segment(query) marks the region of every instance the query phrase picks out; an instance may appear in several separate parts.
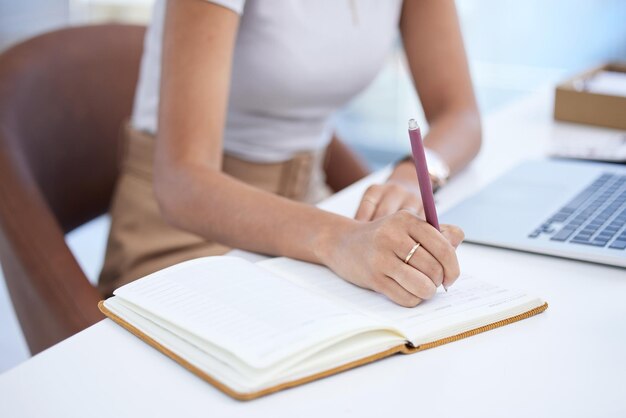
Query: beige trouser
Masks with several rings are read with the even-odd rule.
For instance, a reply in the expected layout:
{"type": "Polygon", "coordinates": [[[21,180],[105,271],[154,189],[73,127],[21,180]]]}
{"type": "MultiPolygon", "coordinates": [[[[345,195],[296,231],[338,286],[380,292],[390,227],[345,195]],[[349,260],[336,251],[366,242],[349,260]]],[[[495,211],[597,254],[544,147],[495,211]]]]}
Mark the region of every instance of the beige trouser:
{"type": "MultiPolygon", "coordinates": [[[[204,256],[223,254],[228,251],[228,247],[173,227],[165,222],[160,213],[152,188],[153,159],[155,138],[151,135],[127,127],[127,149],[110,211],[111,223],[104,264],[98,286],[103,295],[110,295],[115,288],[158,270],[182,261],[204,256]]],[[[251,163],[226,155],[223,159],[223,171],[244,182],[270,192],[296,200],[314,203],[328,196],[331,190],[326,186],[323,168],[324,152],[314,153],[300,153],[287,162],[265,164],[251,163]]]]}

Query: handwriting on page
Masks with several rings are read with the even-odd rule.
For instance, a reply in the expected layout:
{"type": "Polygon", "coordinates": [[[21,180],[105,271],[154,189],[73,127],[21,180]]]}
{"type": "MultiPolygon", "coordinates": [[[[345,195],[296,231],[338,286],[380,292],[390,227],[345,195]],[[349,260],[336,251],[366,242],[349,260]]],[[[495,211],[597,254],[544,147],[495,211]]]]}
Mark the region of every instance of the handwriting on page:
{"type": "Polygon", "coordinates": [[[117,290],[116,295],[192,333],[205,340],[219,345],[232,352],[253,367],[266,367],[299,351],[316,341],[321,341],[336,337],[355,328],[367,326],[368,318],[344,308],[337,303],[314,296],[300,287],[272,275],[267,271],[241,259],[226,257],[212,259],[206,258],[182,264],[155,274],[142,280],[134,282],[117,290]]]}

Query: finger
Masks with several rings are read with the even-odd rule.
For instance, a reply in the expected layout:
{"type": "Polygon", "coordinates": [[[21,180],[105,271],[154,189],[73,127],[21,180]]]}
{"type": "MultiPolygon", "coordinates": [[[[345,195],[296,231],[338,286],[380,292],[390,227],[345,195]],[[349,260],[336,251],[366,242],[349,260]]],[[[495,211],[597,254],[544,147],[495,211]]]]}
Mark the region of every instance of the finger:
{"type": "MultiPolygon", "coordinates": [[[[420,245],[409,259],[409,264],[412,268],[416,269],[427,276],[433,283],[435,287],[439,287],[443,283],[444,273],[443,267],[441,265],[431,254],[420,245]]],[[[406,242],[399,246],[403,249],[399,251],[394,251],[398,258],[404,263],[404,261],[413,247],[416,243],[411,238],[407,237],[406,242]]]]}
{"type": "Polygon", "coordinates": [[[436,287],[432,280],[422,272],[407,264],[399,260],[395,264],[394,262],[393,272],[387,276],[395,281],[407,291],[423,300],[431,298],[436,292],[436,287]]]}
{"type": "Polygon", "coordinates": [[[440,225],[441,232],[456,249],[464,239],[464,232],[458,227],[454,225],[440,225]]]}
{"type": "Polygon", "coordinates": [[[382,186],[378,185],[371,185],[366,191],[363,196],[358,209],[355,216],[355,219],[361,221],[370,221],[382,197],[383,191],[382,186]]]}
{"type": "Polygon", "coordinates": [[[412,194],[408,198],[407,197],[401,206],[399,210],[406,210],[414,214],[423,219],[425,218],[424,213],[422,202],[420,198],[412,194]]]}
{"type": "Polygon", "coordinates": [[[459,275],[460,271],[455,249],[449,241],[438,231],[430,225],[424,222],[414,222],[409,222],[409,234],[416,242],[420,242],[423,248],[433,256],[444,269],[444,276],[442,284],[446,288],[452,285],[459,275]]]}
{"type": "Polygon", "coordinates": [[[388,188],[385,192],[374,213],[371,220],[375,220],[393,213],[397,212],[402,206],[405,200],[405,192],[399,190],[395,188],[388,188]]]}
{"type": "Polygon", "coordinates": [[[375,291],[384,295],[395,303],[405,307],[416,307],[421,301],[421,299],[409,292],[401,286],[394,280],[386,276],[374,281],[373,286],[375,291]]]}

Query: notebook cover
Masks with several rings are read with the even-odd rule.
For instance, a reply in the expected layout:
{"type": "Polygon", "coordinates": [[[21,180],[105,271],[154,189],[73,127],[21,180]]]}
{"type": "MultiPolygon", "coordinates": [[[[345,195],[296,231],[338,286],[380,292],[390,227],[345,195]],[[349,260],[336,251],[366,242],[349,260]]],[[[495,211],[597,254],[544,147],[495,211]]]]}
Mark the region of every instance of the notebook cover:
{"type": "Polygon", "coordinates": [[[148,344],[172,359],[188,370],[226,394],[238,400],[247,401],[286,389],[294,387],[370,363],[398,353],[410,354],[452,342],[506,325],[525,319],[545,311],[549,307],[547,303],[512,317],[449,337],[444,338],[415,347],[411,347],[407,345],[400,345],[376,354],[338,366],[328,370],[281,384],[255,392],[245,393],[235,391],[221,382],[154,340],[149,336],[122,319],[109,310],[104,305],[104,301],[99,301],[98,307],[102,313],[127,330],[148,344]]]}

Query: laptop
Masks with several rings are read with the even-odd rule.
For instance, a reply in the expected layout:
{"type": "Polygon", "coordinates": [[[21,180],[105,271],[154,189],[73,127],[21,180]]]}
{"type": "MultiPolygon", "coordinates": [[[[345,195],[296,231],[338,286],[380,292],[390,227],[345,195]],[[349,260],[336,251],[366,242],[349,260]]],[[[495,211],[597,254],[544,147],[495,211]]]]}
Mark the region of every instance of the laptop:
{"type": "Polygon", "coordinates": [[[626,267],[626,166],[606,163],[559,160],[541,160],[525,162],[509,171],[477,193],[441,215],[442,222],[459,225],[467,235],[465,241],[622,267],[626,267]]]}

